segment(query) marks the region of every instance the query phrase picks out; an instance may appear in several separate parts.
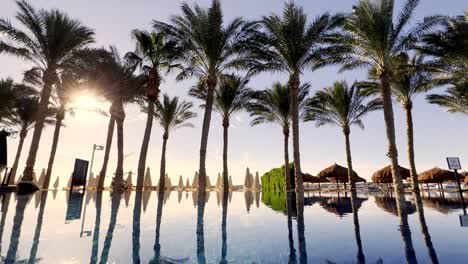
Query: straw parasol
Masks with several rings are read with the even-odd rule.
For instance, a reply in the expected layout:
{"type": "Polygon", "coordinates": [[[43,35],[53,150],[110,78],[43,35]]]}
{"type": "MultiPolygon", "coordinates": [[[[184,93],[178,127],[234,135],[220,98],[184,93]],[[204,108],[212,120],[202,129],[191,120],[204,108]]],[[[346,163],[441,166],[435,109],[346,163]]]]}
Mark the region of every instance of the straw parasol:
{"type": "Polygon", "coordinates": [[[182,175],[180,175],[178,185],[178,191],[183,191],[184,187],[182,175]]]}
{"type": "MultiPolygon", "coordinates": [[[[352,208],[351,199],[350,197],[332,197],[328,198],[324,198],[320,203],[321,206],[327,211],[331,213],[333,213],[337,215],[341,218],[344,216],[353,212],[352,208]]],[[[356,201],[356,210],[359,210],[363,202],[367,200],[367,198],[357,198],[356,201]]]]}
{"type": "MultiPolygon", "coordinates": [[[[397,206],[395,198],[390,196],[375,196],[375,202],[378,207],[389,213],[393,215],[398,216],[397,206]]],[[[415,211],[416,213],[416,205],[408,201],[405,201],[405,204],[404,208],[405,212],[409,215],[414,213],[415,211]]]]}
{"type": "Polygon", "coordinates": [[[462,208],[461,202],[460,198],[455,198],[435,197],[425,197],[421,200],[425,207],[429,207],[432,208],[437,211],[444,214],[449,214],[450,212],[458,210],[462,208]]]}
{"type": "MultiPolygon", "coordinates": [[[[377,171],[373,174],[371,178],[373,183],[393,183],[393,177],[392,172],[391,165],[389,165],[377,171]]],[[[399,166],[399,171],[402,179],[406,179],[410,177],[410,173],[409,169],[399,166]]]]}
{"type": "Polygon", "coordinates": [[[252,185],[252,190],[255,191],[259,191],[261,190],[261,186],[259,178],[259,175],[257,171],[255,177],[255,178],[252,185]]]}
{"type": "Polygon", "coordinates": [[[453,172],[435,167],[431,169],[421,173],[418,175],[418,179],[420,183],[427,183],[425,184],[432,183],[436,183],[440,184],[447,181],[453,181],[457,180],[453,172]]]}
{"type": "Polygon", "coordinates": [[[320,183],[328,182],[330,181],[326,178],[320,178],[312,175],[308,173],[303,173],[303,182],[306,183],[318,183],[318,186],[320,190],[321,188],[320,183]]]}
{"type": "MultiPolygon", "coordinates": [[[[338,188],[338,183],[341,182],[345,183],[345,188],[348,181],[348,169],[335,163],[335,164],[327,168],[326,168],[318,173],[317,177],[322,178],[333,179],[336,183],[338,188]]],[[[358,176],[358,175],[354,170],[352,173],[353,180],[356,182],[365,182],[366,180],[358,176]]]]}

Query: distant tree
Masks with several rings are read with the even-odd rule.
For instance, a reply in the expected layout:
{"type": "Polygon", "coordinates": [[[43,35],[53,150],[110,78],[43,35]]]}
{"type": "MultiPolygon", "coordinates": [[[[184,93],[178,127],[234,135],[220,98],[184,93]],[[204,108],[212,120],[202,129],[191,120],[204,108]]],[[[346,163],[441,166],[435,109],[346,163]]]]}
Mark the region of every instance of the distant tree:
{"type": "Polygon", "coordinates": [[[316,93],[314,97],[307,102],[305,121],[315,121],[317,126],[321,126],[329,124],[340,126],[345,137],[346,155],[348,170],[348,179],[353,191],[355,188],[355,179],[352,177],[353,171],[351,149],[349,136],[351,131],[351,126],[356,125],[363,129],[364,127],[362,118],[370,112],[382,109],[382,103],[380,99],[374,99],[367,102],[368,96],[364,95],[355,85],[350,86],[345,81],[335,82],[332,87],[326,88],[316,93]]]}

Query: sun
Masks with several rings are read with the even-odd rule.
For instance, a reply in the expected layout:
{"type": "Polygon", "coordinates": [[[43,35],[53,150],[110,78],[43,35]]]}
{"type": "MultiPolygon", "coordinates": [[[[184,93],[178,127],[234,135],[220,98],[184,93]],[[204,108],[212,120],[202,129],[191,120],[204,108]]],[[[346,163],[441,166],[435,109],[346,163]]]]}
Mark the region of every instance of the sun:
{"type": "Polygon", "coordinates": [[[74,95],[72,101],[72,106],[78,110],[100,110],[105,111],[106,109],[106,105],[104,101],[104,100],[89,92],[83,92],[74,95]]]}

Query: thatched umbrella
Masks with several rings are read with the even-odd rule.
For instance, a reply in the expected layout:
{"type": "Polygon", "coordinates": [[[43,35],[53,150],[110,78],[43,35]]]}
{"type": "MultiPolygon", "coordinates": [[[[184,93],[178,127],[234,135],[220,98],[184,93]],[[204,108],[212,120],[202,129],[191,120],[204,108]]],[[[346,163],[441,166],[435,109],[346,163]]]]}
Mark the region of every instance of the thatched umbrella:
{"type": "MultiPolygon", "coordinates": [[[[392,174],[391,165],[389,165],[377,171],[373,174],[371,178],[373,183],[379,183],[392,184],[393,182],[393,178],[392,174]]],[[[399,171],[402,178],[402,179],[406,179],[410,177],[410,173],[409,169],[399,166],[399,171]]]]}
{"type": "MultiPolygon", "coordinates": [[[[377,206],[387,212],[396,216],[398,216],[397,206],[395,198],[390,196],[375,196],[375,202],[377,206]]],[[[405,201],[404,209],[407,215],[408,214],[409,215],[414,213],[415,211],[416,213],[416,206],[412,203],[408,201],[405,201]]]]}
{"type": "MultiPolygon", "coordinates": [[[[337,215],[341,218],[344,216],[353,212],[352,210],[351,199],[350,197],[332,197],[330,198],[326,198],[321,201],[320,204],[326,211],[333,213],[337,215]]],[[[363,202],[367,200],[367,198],[357,198],[356,203],[356,208],[358,211],[363,202]]]]}
{"type": "Polygon", "coordinates": [[[459,198],[455,198],[435,197],[426,197],[422,199],[422,201],[425,207],[429,207],[434,209],[435,210],[444,214],[448,214],[452,211],[458,210],[462,208],[461,202],[459,198]]]}
{"type": "Polygon", "coordinates": [[[450,181],[456,181],[456,178],[453,172],[435,167],[431,169],[421,173],[418,175],[418,179],[420,183],[427,183],[425,184],[431,183],[435,183],[439,184],[439,188],[443,182],[450,181]]]}
{"type": "Polygon", "coordinates": [[[318,186],[320,190],[321,188],[320,183],[328,182],[330,181],[326,178],[320,178],[312,175],[308,173],[303,173],[303,182],[312,183],[318,183],[318,186]]]}
{"type": "MultiPolygon", "coordinates": [[[[345,189],[346,187],[346,183],[349,181],[348,176],[348,169],[335,163],[335,164],[327,168],[326,168],[318,173],[317,177],[322,178],[326,178],[330,180],[332,179],[336,182],[337,188],[338,190],[338,186],[339,182],[343,182],[345,185],[345,189]]],[[[353,180],[356,182],[365,182],[366,180],[358,176],[358,175],[354,170],[352,173],[353,180]]]]}

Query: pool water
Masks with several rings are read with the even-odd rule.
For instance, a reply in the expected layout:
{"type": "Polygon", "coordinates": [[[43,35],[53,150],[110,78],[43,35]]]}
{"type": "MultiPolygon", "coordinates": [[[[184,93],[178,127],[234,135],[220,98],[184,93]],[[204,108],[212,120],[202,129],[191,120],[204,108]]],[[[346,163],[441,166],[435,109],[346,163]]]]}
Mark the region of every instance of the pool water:
{"type": "Polygon", "coordinates": [[[421,199],[412,194],[407,194],[404,214],[398,215],[395,199],[385,194],[368,194],[360,193],[351,201],[351,194],[306,193],[302,225],[297,225],[298,219],[296,210],[288,211],[281,197],[268,197],[256,192],[232,192],[224,200],[222,193],[210,192],[205,199],[206,203],[200,200],[197,193],[169,192],[160,195],[156,192],[131,192],[113,196],[110,192],[69,193],[65,191],[48,191],[26,196],[7,194],[2,195],[0,226],[0,255],[3,263],[259,263],[286,263],[290,262],[333,263],[468,263],[468,227],[461,227],[460,216],[463,212],[458,194],[423,193],[421,199]]]}

